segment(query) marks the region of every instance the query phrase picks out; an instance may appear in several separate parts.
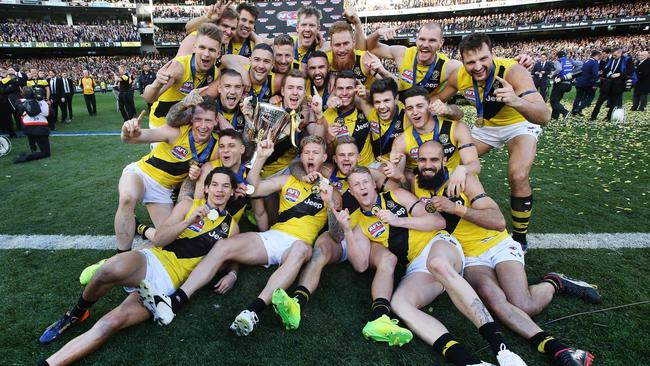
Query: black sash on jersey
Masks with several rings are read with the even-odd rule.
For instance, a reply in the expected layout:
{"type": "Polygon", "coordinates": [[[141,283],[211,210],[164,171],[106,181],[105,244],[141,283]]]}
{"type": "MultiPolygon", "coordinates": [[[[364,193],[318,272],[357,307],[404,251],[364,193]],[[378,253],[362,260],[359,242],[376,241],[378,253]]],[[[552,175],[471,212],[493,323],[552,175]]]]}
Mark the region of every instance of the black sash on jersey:
{"type": "Polygon", "coordinates": [[[357,148],[360,154],[365,145],[368,135],[370,131],[370,124],[366,117],[361,110],[357,110],[357,117],[356,122],[354,127],[354,131],[351,131],[350,135],[355,138],[357,148]]]}
{"type": "Polygon", "coordinates": [[[162,248],[164,250],[173,252],[177,258],[197,258],[207,255],[214,245],[218,240],[228,238],[233,219],[229,214],[217,227],[212,230],[192,238],[180,238],[175,240],[170,244],[162,248]]]}
{"type": "Polygon", "coordinates": [[[390,152],[393,142],[396,136],[404,132],[404,123],[403,125],[405,109],[400,110],[393,130],[388,130],[381,136],[381,121],[378,122],[379,126],[380,138],[372,141],[372,146],[374,156],[381,156],[386,153],[390,152]],[[389,134],[389,136],[385,136],[389,134]]]}
{"type": "Polygon", "coordinates": [[[360,206],[358,202],[352,195],[349,190],[342,194],[342,208],[344,209],[348,209],[348,212],[351,214],[358,209],[359,209],[360,206]]]}
{"type": "Polygon", "coordinates": [[[355,62],[354,66],[352,70],[355,76],[355,78],[363,84],[367,81],[368,77],[364,75],[363,71],[362,60],[362,55],[356,55],[355,53],[355,62]]]}
{"type": "Polygon", "coordinates": [[[438,141],[442,144],[445,157],[449,160],[456,151],[456,146],[452,144],[451,137],[451,129],[454,122],[447,120],[443,120],[438,135],[438,141]]]}
{"type": "Polygon", "coordinates": [[[297,204],[281,213],[280,214],[277,221],[278,223],[285,222],[293,218],[300,218],[304,216],[314,216],[326,206],[318,194],[311,193],[306,199],[297,204]],[[314,205],[308,204],[305,202],[312,202],[316,204],[314,205]],[[316,207],[319,203],[321,206],[320,208],[316,207]]]}
{"type": "MultiPolygon", "coordinates": [[[[483,102],[483,118],[488,120],[494,118],[498,113],[505,105],[505,103],[496,101],[496,97],[494,95],[494,90],[502,86],[496,85],[501,83],[494,82],[490,90],[488,94],[487,92],[488,97],[483,102]]],[[[504,78],[504,74],[506,70],[502,64],[499,68],[497,75],[501,78],[504,78]]],[[[475,96],[475,98],[480,98],[480,96],[475,96]]]]}
{"type": "MultiPolygon", "coordinates": [[[[433,72],[431,76],[428,80],[422,80],[418,85],[425,87],[430,93],[434,91],[441,83],[442,73],[442,69],[446,61],[446,60],[442,59],[438,59],[433,72]]],[[[414,72],[413,78],[416,79],[416,75],[414,72]]]]}
{"type": "MultiPolygon", "coordinates": [[[[389,226],[388,248],[397,258],[399,263],[403,265],[408,264],[409,234],[409,229],[399,227],[389,226]]],[[[383,208],[388,210],[399,217],[408,217],[407,209],[405,208],[393,199],[391,192],[385,192],[381,194],[384,200],[384,206],[383,208]]]]}

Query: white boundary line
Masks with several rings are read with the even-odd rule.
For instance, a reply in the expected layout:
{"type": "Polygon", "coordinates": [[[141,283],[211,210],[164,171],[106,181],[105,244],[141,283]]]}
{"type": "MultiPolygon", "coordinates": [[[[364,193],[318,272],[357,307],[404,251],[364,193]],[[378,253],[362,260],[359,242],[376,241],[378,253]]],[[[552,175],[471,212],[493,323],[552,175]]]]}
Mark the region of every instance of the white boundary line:
{"type": "MultiPolygon", "coordinates": [[[[603,248],[607,249],[626,248],[650,248],[650,233],[588,233],[586,234],[530,234],[528,240],[530,249],[549,249],[570,248],[593,249],[603,248]]],[[[72,249],[116,249],[115,237],[111,235],[100,236],[90,235],[77,235],[73,236],[59,235],[0,235],[0,249],[45,249],[49,250],[72,249]]],[[[134,247],[140,246],[144,241],[137,237],[134,241],[134,247]]]]}

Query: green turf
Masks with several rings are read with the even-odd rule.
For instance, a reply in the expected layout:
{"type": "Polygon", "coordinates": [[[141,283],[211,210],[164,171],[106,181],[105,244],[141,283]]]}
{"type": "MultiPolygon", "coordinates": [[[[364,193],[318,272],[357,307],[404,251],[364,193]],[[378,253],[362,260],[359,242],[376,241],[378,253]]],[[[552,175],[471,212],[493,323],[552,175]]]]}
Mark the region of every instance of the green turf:
{"type": "MultiPolygon", "coordinates": [[[[535,203],[531,232],[559,232],[572,233],[595,232],[627,232],[648,231],[642,225],[650,220],[650,155],[646,142],[650,137],[650,112],[629,113],[628,123],[621,125],[572,119],[566,122],[552,122],[543,132],[532,177],[535,203]]],[[[148,146],[123,144],[117,136],[51,137],[52,158],[13,166],[10,160],[19,153],[28,150],[26,139],[12,139],[14,146],[11,155],[0,158],[0,195],[5,203],[0,208],[0,216],[11,218],[0,222],[0,233],[15,234],[39,233],[44,234],[113,234],[112,220],[117,204],[117,184],[123,167],[148,152],[148,146]]],[[[115,108],[113,94],[98,94],[98,116],[92,118],[87,115],[82,97],[76,96],[74,100],[75,122],[61,126],[59,130],[64,132],[83,131],[118,131],[123,121],[115,108]]],[[[493,152],[483,157],[481,179],[488,192],[501,206],[505,216],[509,217],[509,190],[506,177],[507,152],[503,150],[493,152]]],[[[143,108],[142,98],[136,96],[139,111],[143,108]]],[[[141,206],[138,211],[139,217],[147,217],[141,206]]],[[[466,116],[474,112],[465,106],[466,116]]]]}
{"type": "MultiPolygon", "coordinates": [[[[115,336],[101,349],[86,359],[84,365],[116,365],[126,361],[130,364],[174,365],[207,364],[296,365],[337,363],[347,365],[431,365],[441,360],[428,346],[418,339],[400,349],[364,340],[361,333],[370,303],[370,275],[355,273],[347,263],[325,269],[320,289],[313,296],[298,331],[285,331],[278,316],[270,309],[263,313],[260,327],[250,337],[238,338],[226,329],[234,318],[260,291],[272,271],[259,268],[244,269],[235,288],[224,296],[212,294],[209,289],[201,290],[168,328],[161,328],[150,322],[130,329],[115,336]]],[[[0,255],[0,275],[7,280],[0,287],[0,311],[3,315],[1,320],[0,351],[6,365],[27,365],[54,352],[67,341],[89,328],[100,317],[122,301],[124,294],[120,289],[115,289],[93,307],[89,321],[70,331],[62,340],[46,346],[39,345],[37,339],[41,332],[74,304],[82,288],[76,280],[83,266],[111,254],[105,251],[39,251],[9,250],[0,255]]],[[[553,250],[530,250],[528,257],[528,270],[531,281],[538,281],[549,269],[578,274],[586,280],[598,283],[604,296],[603,304],[594,307],[576,299],[559,296],[536,320],[543,323],[566,315],[650,299],[646,284],[650,281],[650,272],[638,270],[650,266],[650,249],[637,250],[563,250],[562,255],[553,250]]],[[[593,351],[600,360],[599,365],[641,365],[650,358],[647,347],[650,342],[650,304],[585,315],[550,324],[544,328],[572,345],[593,351]]],[[[447,296],[443,295],[426,309],[446,324],[452,333],[472,350],[482,349],[486,345],[471,324],[454,309],[447,296]]],[[[506,331],[506,336],[512,346],[531,366],[547,364],[544,357],[532,351],[524,340],[506,331]]],[[[488,350],[482,350],[477,354],[485,360],[494,361],[488,350]]]]}

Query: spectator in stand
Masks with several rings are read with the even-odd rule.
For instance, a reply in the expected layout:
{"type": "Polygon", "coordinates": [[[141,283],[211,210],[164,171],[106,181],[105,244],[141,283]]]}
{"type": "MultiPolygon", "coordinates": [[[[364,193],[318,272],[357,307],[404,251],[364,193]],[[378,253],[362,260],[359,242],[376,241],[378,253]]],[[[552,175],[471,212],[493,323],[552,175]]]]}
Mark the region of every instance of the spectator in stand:
{"type": "Polygon", "coordinates": [[[103,19],[85,23],[81,23],[73,25],[61,24],[54,24],[44,19],[5,19],[0,24],[0,42],[66,42],[70,43],[83,42],[111,42],[140,41],[140,37],[137,29],[130,20],[116,20],[118,19],[107,20],[103,19]]]}
{"type": "Polygon", "coordinates": [[[151,16],[154,18],[192,18],[203,15],[205,12],[205,6],[176,6],[155,6],[151,16]]]}
{"type": "Polygon", "coordinates": [[[649,52],[647,51],[642,51],[638,53],[638,61],[635,68],[638,80],[633,92],[633,103],[631,111],[644,111],[646,107],[648,95],[650,92],[650,61],[648,60],[649,52]]]}
{"type": "Polygon", "coordinates": [[[552,63],[547,60],[547,53],[542,53],[538,62],[534,66],[532,71],[533,79],[535,86],[542,96],[545,102],[547,101],[547,90],[549,83],[549,76],[552,72],[554,68],[552,63]]]}
{"type": "Polygon", "coordinates": [[[96,100],[94,91],[96,84],[94,80],[90,75],[88,70],[83,70],[83,77],[79,80],[79,85],[82,89],[84,99],[88,112],[90,116],[94,116],[97,114],[96,107],[96,100]]]}
{"type": "Polygon", "coordinates": [[[589,59],[584,62],[580,73],[575,80],[576,94],[571,113],[574,115],[578,115],[583,116],[582,111],[592,103],[596,91],[596,87],[599,77],[599,61],[602,53],[598,51],[592,51],[589,59]]]}

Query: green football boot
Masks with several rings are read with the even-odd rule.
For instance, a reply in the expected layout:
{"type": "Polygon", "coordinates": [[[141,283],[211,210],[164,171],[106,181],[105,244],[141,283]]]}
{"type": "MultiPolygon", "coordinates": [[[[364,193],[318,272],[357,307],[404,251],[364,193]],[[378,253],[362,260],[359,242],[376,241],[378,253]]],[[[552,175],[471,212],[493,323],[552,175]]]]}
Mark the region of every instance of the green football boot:
{"type": "Polygon", "coordinates": [[[105,263],[107,259],[103,259],[98,262],[87,267],[82,271],[80,275],[79,280],[82,285],[87,285],[90,281],[94,275],[97,270],[105,263]]]}
{"type": "Polygon", "coordinates": [[[300,306],[297,299],[289,297],[285,290],[278,288],[272,293],[272,303],[275,311],[281,318],[284,325],[287,330],[298,329],[301,319],[300,306]]]}
{"type": "Polygon", "coordinates": [[[390,319],[387,315],[383,315],[376,320],[368,322],[361,332],[366,339],[371,339],[375,341],[386,342],[391,346],[399,345],[400,347],[408,343],[412,340],[413,336],[410,330],[397,326],[398,320],[394,319],[390,319]]]}

